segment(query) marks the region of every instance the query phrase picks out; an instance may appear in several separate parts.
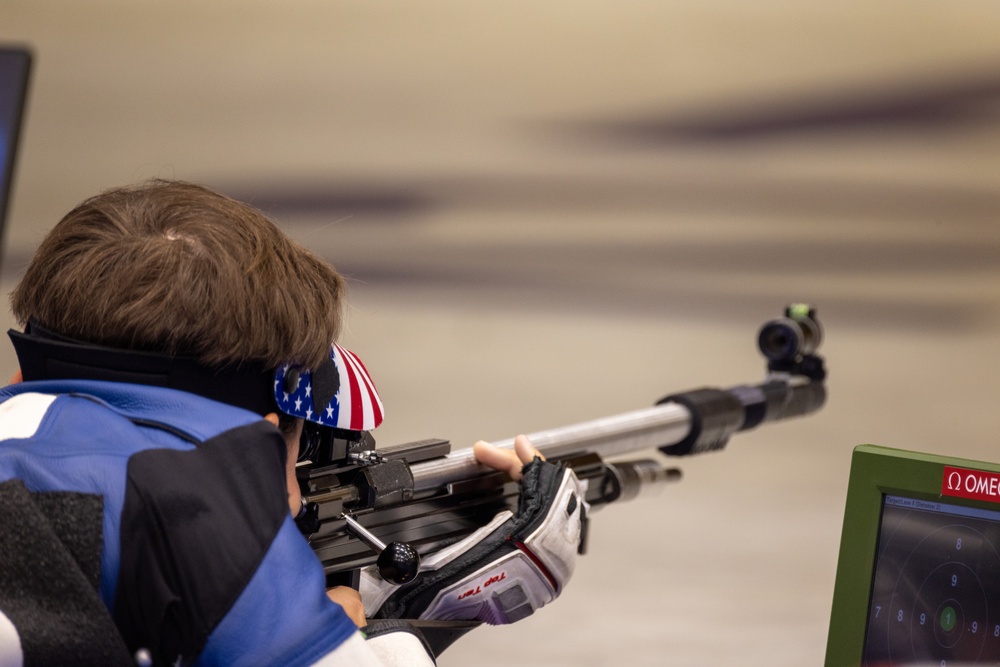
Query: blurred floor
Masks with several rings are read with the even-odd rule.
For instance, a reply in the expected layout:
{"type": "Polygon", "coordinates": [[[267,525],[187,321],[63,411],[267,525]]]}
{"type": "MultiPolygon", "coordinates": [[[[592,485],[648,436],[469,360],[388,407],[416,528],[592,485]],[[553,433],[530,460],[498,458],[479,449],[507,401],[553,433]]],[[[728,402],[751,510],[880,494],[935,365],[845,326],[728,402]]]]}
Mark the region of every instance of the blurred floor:
{"type": "MultiPolygon", "coordinates": [[[[43,233],[77,201],[103,188],[158,175],[205,182],[263,207],[353,279],[347,344],[364,358],[387,402],[388,420],[377,435],[383,445],[439,434],[460,446],[644,407],[670,391],[758,381],[763,375],[754,344],[757,327],[793,299],[815,302],[826,327],[831,400],[822,414],[737,437],[723,453],[680,462],[686,477],[656,499],[608,509],[595,518],[590,551],[562,600],[518,626],[477,631],[448,651],[440,665],[814,665],[822,663],[851,447],[864,442],[999,461],[996,377],[1000,377],[1000,6],[993,2],[941,3],[674,3],[432,4],[175,2],[171,3],[2,1],[1,40],[31,43],[39,57],[1,275],[6,294],[43,233]]],[[[13,355],[4,350],[3,369],[14,369],[13,355]]]]}

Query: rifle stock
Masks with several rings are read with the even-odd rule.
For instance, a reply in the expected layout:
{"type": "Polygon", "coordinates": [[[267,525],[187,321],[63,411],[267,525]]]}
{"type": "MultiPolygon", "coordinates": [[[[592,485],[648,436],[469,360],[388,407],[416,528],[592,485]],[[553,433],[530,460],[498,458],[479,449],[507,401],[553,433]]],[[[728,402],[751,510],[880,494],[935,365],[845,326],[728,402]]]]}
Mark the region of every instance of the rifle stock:
{"type": "MultiPolygon", "coordinates": [[[[300,465],[298,475],[307,509],[299,523],[324,567],[329,585],[356,585],[358,570],[377,561],[375,551],[346,530],[346,513],[382,542],[404,542],[424,554],[466,535],[490,521],[502,509],[516,510],[519,488],[505,473],[497,473],[476,462],[470,448],[451,453],[448,441],[433,439],[376,449],[371,435],[339,432],[323,446],[324,455],[300,465]]],[[[723,389],[700,389],[665,397],[656,406],[530,434],[529,439],[548,460],[567,464],[587,486],[587,499],[594,507],[631,498],[679,478],[681,472],[654,459],[609,462],[605,459],[656,449],[671,457],[721,450],[733,433],[754,428],[760,424],[819,411],[825,400],[823,359],[815,354],[821,337],[814,309],[791,305],[783,318],[766,323],[759,335],[760,348],[768,359],[768,375],[763,383],[723,389]]],[[[513,448],[512,438],[491,444],[513,448]]]]}

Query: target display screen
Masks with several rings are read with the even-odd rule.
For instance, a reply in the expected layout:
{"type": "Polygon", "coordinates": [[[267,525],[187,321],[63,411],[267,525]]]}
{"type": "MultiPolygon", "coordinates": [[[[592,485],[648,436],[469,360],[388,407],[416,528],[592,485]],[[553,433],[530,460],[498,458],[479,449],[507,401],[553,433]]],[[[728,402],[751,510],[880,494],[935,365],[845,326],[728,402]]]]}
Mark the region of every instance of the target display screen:
{"type": "Polygon", "coordinates": [[[1000,512],[893,495],[884,495],[864,647],[864,664],[870,667],[894,665],[948,665],[998,664],[1000,658],[1000,512]]]}

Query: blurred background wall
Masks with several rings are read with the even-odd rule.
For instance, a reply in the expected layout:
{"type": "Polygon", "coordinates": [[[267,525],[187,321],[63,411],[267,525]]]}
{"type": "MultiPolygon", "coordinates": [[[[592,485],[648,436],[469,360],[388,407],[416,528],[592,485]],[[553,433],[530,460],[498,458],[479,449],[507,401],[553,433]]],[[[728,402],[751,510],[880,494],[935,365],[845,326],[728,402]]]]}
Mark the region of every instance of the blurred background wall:
{"type": "MultiPolygon", "coordinates": [[[[385,445],[437,434],[461,446],[644,407],[670,391],[759,381],[764,370],[755,350],[756,328],[792,300],[815,302],[826,328],[830,399],[822,414],[737,437],[725,452],[682,462],[686,478],[654,500],[610,508],[595,517],[590,551],[562,600],[515,627],[478,630],[443,655],[440,665],[804,665],[822,662],[851,447],[863,442],[1000,461],[997,379],[1000,372],[1000,4],[992,2],[523,2],[129,1],[0,0],[0,41],[32,46],[36,61],[0,280],[9,293],[41,237],[71,206],[102,189],[157,176],[201,182],[258,205],[351,277],[352,302],[345,342],[365,359],[386,401],[388,420],[377,435],[385,445]]],[[[15,370],[13,354],[5,347],[0,371],[15,370]]]]}

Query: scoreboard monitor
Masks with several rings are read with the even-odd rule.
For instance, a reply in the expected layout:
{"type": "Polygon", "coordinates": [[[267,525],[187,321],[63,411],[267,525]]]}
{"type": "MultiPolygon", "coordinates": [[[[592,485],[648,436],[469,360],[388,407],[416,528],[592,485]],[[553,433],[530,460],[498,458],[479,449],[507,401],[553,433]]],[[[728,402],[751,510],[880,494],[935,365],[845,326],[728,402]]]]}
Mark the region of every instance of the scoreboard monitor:
{"type": "Polygon", "coordinates": [[[858,667],[919,666],[950,667],[1000,664],[1000,465],[864,445],[853,454],[826,654],[826,667],[858,667]]]}

